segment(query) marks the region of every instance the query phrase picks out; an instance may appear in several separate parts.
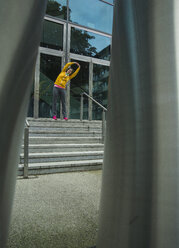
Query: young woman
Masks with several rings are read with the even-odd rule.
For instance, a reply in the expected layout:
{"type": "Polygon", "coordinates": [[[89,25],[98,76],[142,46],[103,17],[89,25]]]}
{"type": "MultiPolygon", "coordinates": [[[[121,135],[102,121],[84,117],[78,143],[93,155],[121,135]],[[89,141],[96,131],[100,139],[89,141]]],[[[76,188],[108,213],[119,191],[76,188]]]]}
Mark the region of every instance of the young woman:
{"type": "Polygon", "coordinates": [[[68,120],[66,112],[66,86],[69,80],[70,80],[75,77],[78,73],[80,69],[80,65],[76,62],[71,62],[66,64],[62,71],[58,76],[54,84],[53,91],[53,101],[52,105],[53,119],[56,120],[57,120],[57,110],[56,105],[58,97],[60,96],[60,99],[62,103],[62,112],[64,120],[68,120]],[[72,65],[75,64],[79,67],[75,71],[71,68],[71,64],[72,65]]]}

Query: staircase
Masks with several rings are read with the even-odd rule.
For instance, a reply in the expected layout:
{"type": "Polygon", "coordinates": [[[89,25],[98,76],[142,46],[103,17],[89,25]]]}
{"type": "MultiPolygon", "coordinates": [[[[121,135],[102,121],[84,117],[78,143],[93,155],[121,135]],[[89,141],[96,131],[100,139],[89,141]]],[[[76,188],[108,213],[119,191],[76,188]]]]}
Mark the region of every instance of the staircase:
{"type": "MultiPolygon", "coordinates": [[[[29,118],[28,121],[30,125],[29,134],[29,160],[28,171],[29,175],[47,174],[52,173],[67,172],[78,171],[93,170],[97,170],[102,168],[103,158],[103,154],[104,146],[102,143],[101,132],[101,128],[102,124],[101,121],[90,121],[70,120],[66,121],[62,120],[58,120],[56,121],[48,118],[38,119],[29,118]]],[[[18,173],[19,177],[23,175],[24,159],[23,146],[21,151],[19,168],[18,173]]]]}

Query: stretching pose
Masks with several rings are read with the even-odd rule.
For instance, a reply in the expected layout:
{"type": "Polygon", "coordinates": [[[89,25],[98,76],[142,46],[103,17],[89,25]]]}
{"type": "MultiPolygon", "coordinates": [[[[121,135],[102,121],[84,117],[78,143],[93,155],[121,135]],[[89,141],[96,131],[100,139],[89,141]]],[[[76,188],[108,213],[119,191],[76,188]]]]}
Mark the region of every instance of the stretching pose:
{"type": "Polygon", "coordinates": [[[57,120],[57,112],[56,105],[58,97],[60,96],[60,99],[62,103],[62,112],[64,120],[68,120],[66,112],[66,91],[65,89],[68,82],[70,80],[75,77],[78,73],[80,69],[80,65],[76,62],[71,62],[66,64],[62,71],[58,76],[54,84],[53,91],[53,105],[52,103],[53,119],[56,120],[57,120]],[[71,67],[72,64],[76,64],[78,67],[75,72],[71,67]]]}

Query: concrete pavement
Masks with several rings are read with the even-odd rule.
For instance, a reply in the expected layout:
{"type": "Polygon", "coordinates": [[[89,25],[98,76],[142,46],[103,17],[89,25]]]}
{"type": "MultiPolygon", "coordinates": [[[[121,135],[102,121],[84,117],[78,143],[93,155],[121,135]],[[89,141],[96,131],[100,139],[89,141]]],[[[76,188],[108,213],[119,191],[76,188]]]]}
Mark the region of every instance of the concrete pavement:
{"type": "Polygon", "coordinates": [[[80,172],[45,175],[26,179],[18,178],[16,186],[16,190],[13,209],[8,243],[7,248],[73,248],[85,248],[95,246],[96,242],[98,223],[99,206],[101,186],[101,171],[93,171],[89,172],[80,172]]]}

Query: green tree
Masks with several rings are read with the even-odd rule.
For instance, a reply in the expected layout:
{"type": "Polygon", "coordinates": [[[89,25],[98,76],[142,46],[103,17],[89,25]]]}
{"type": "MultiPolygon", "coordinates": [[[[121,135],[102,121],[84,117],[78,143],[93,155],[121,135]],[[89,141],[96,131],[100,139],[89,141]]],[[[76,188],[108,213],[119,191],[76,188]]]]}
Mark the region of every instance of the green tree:
{"type": "Polygon", "coordinates": [[[66,6],[62,6],[61,4],[56,1],[52,0],[48,0],[47,5],[46,14],[53,16],[58,17],[62,19],[65,19],[66,21],[67,17],[67,8],[66,6]]]}

